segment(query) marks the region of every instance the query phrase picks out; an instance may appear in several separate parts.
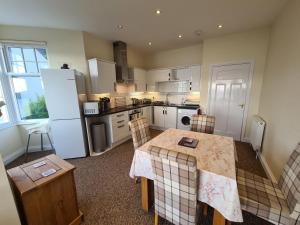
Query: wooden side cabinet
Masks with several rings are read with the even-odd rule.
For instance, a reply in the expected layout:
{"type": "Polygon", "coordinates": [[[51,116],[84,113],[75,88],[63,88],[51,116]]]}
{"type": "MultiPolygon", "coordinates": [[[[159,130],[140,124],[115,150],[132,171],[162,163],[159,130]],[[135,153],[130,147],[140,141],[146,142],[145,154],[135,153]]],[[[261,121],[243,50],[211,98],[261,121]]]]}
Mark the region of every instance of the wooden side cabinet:
{"type": "Polygon", "coordinates": [[[76,225],[81,223],[83,216],[78,207],[75,183],[73,174],[75,167],[69,163],[61,159],[55,155],[50,155],[45,157],[22,165],[14,168],[7,171],[9,178],[13,188],[20,216],[23,224],[32,225],[76,225]],[[42,174],[50,169],[54,169],[56,172],[48,176],[42,174]]]}

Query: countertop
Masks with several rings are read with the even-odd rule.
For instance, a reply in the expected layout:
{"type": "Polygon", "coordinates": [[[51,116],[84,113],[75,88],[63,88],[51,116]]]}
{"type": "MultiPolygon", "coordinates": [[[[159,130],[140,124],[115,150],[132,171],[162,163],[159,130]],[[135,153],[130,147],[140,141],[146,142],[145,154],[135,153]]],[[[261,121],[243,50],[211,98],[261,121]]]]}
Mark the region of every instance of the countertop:
{"type": "Polygon", "coordinates": [[[99,114],[89,115],[85,115],[85,117],[98,117],[107,115],[121,112],[125,111],[132,110],[149,106],[160,106],[171,107],[175,107],[183,109],[195,109],[199,108],[199,104],[198,106],[192,105],[173,104],[155,104],[151,103],[152,104],[129,105],[122,107],[118,107],[112,108],[106,111],[102,112],[99,114]]]}

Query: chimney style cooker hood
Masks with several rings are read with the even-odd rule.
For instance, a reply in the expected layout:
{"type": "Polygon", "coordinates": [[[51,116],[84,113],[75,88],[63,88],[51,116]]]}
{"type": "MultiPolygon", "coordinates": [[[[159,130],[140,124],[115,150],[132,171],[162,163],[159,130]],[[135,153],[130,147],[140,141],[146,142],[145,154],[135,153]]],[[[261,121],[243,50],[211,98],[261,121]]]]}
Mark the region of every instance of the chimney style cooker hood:
{"type": "Polygon", "coordinates": [[[116,79],[117,83],[133,84],[133,75],[129,70],[127,60],[127,44],[124,42],[121,41],[117,41],[113,43],[114,56],[114,60],[116,63],[116,79]]]}

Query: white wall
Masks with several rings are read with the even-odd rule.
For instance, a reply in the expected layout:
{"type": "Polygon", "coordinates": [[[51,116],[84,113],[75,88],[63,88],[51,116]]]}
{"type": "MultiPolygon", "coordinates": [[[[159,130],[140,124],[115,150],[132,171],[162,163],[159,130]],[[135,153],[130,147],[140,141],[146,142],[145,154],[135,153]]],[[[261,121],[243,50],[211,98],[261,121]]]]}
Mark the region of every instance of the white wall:
{"type": "Polygon", "coordinates": [[[203,59],[201,77],[201,81],[200,102],[203,107],[207,108],[208,102],[208,93],[211,65],[216,64],[222,64],[245,61],[255,61],[254,70],[248,115],[245,137],[249,137],[251,120],[252,115],[257,114],[259,105],[262,84],[269,39],[270,28],[263,28],[245,32],[232,34],[210,39],[204,40],[203,47],[203,59]]]}
{"type": "Polygon", "coordinates": [[[266,121],[267,126],[265,136],[262,154],[274,174],[278,178],[281,173],[283,167],[295,146],[300,140],[300,103],[299,105],[300,90],[299,86],[300,82],[300,25],[299,27],[300,4],[300,0],[291,0],[277,19],[272,29],[271,34],[269,53],[268,54],[266,70],[263,83],[261,98],[259,109],[259,113],[266,121]]]}

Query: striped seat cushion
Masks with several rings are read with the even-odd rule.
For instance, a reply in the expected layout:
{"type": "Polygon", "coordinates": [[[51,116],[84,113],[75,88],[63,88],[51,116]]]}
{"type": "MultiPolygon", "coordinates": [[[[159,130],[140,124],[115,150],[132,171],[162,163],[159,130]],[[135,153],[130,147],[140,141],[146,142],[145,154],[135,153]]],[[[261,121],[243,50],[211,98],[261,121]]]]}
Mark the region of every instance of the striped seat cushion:
{"type": "Polygon", "coordinates": [[[154,183],[155,203],[155,213],[173,223],[179,225],[192,225],[196,224],[197,216],[196,212],[197,210],[197,174],[196,161],[195,157],[180,153],[163,149],[158,147],[150,146],[148,150],[151,156],[152,167],[155,175],[154,183]]]}
{"type": "Polygon", "coordinates": [[[300,144],[298,144],[296,148],[292,153],[290,157],[284,168],[281,176],[279,180],[278,184],[283,193],[284,197],[287,199],[287,203],[289,208],[292,213],[291,217],[295,219],[299,218],[300,210],[300,203],[299,205],[300,199],[300,148],[300,144]]]}
{"type": "Polygon", "coordinates": [[[249,172],[245,171],[241,169],[237,169],[237,180],[240,199],[242,209],[275,224],[284,225],[295,224],[295,220],[290,217],[290,211],[288,207],[287,202],[282,192],[277,184],[273,183],[269,180],[249,172]]]}
{"type": "Polygon", "coordinates": [[[149,126],[149,125],[146,118],[142,117],[137,119],[136,119],[129,122],[128,124],[129,124],[132,136],[134,147],[136,149],[151,139],[150,135],[149,126]]]}
{"type": "Polygon", "coordinates": [[[191,131],[199,132],[204,133],[213,134],[214,132],[215,121],[215,117],[214,116],[202,115],[193,115],[191,121],[191,131]]]}

